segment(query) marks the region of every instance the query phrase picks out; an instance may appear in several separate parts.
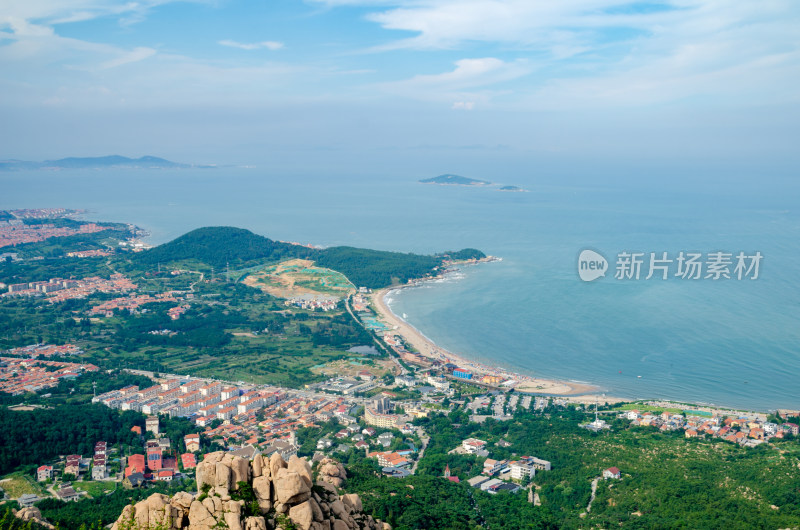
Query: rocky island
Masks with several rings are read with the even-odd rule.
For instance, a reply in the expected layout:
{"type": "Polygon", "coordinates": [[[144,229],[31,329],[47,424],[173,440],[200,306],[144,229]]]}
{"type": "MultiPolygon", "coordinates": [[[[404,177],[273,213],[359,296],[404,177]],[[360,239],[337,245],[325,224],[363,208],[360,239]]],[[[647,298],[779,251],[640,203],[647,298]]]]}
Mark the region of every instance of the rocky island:
{"type": "Polygon", "coordinates": [[[419,182],[429,184],[451,185],[468,186],[488,186],[492,184],[491,182],[475,179],[452,174],[444,174],[434,177],[420,180],[419,182]]]}

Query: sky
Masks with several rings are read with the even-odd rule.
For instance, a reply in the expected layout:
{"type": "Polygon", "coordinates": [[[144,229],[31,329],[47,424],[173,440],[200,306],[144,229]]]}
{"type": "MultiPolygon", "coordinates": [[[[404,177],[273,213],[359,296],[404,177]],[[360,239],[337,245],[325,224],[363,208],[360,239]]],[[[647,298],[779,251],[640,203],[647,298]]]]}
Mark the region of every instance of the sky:
{"type": "Polygon", "coordinates": [[[658,2],[614,0],[182,0],[1,0],[0,13],[0,158],[39,160],[68,156],[155,155],[183,162],[344,171],[465,172],[481,175],[539,165],[552,171],[604,166],[610,171],[636,171],[699,167],[708,172],[759,171],[790,175],[800,160],[800,30],[800,4],[795,0],[667,0],[658,2]]]}

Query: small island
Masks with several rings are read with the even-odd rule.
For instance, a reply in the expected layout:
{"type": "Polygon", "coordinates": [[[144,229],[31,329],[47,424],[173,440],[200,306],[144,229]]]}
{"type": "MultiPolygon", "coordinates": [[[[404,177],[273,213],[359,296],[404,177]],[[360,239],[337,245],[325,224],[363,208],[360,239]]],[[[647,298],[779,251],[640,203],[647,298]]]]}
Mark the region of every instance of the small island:
{"type": "Polygon", "coordinates": [[[492,184],[491,182],[470,178],[452,174],[445,174],[434,177],[420,180],[419,182],[429,184],[449,185],[470,186],[488,186],[492,184]]]}
{"type": "Polygon", "coordinates": [[[434,177],[419,180],[419,182],[427,184],[435,184],[453,186],[467,186],[490,187],[494,188],[498,191],[507,192],[528,192],[529,190],[513,185],[504,185],[482,180],[465,177],[453,174],[445,174],[434,177]]]}

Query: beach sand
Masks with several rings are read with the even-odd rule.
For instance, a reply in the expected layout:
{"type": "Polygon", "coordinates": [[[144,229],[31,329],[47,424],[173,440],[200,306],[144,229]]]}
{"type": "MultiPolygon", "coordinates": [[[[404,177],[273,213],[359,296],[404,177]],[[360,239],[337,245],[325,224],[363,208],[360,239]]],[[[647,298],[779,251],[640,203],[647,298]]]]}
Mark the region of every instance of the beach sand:
{"type": "MultiPolygon", "coordinates": [[[[519,391],[559,396],[574,396],[599,392],[599,388],[590,384],[530,377],[471,361],[438,346],[415,328],[393,313],[385,302],[385,297],[390,292],[398,287],[383,289],[372,293],[371,298],[372,304],[378,314],[378,318],[384,322],[392,329],[391,333],[398,335],[408,344],[425,357],[455,364],[462,368],[466,368],[477,374],[486,375],[497,375],[515,381],[513,387],[519,391]]],[[[596,396],[579,396],[589,398],[593,404],[596,396]]],[[[606,397],[602,400],[610,400],[615,398],[606,397]]]]}

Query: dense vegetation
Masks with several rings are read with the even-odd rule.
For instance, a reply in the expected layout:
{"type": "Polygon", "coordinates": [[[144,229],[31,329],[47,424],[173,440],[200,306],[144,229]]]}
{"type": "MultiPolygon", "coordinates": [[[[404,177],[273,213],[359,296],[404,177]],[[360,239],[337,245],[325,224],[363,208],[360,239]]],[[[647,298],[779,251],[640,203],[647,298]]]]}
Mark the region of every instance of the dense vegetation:
{"type": "Polygon", "coordinates": [[[45,527],[36,524],[31,521],[25,522],[15,516],[12,511],[13,507],[7,504],[0,507],[0,530],[44,530],[45,527]]]}
{"type": "Polygon", "coordinates": [[[261,262],[275,262],[292,258],[314,259],[319,266],[342,272],[354,285],[379,288],[398,283],[404,283],[413,278],[422,278],[435,272],[445,259],[467,259],[484,257],[483,253],[475,249],[469,249],[437,255],[424,255],[363,249],[343,246],[324,249],[315,249],[275,241],[243,229],[228,227],[208,227],[194,230],[172,241],[131,257],[135,264],[148,266],[193,260],[221,270],[226,267],[241,268],[261,262]]]}
{"type": "MultiPolygon", "coordinates": [[[[537,473],[533,483],[545,509],[551,513],[559,527],[572,528],[592,526],[607,528],[620,525],[638,528],[771,528],[796,527],[800,522],[800,448],[795,441],[751,449],[720,441],[691,441],[685,439],[682,432],[662,433],[652,428],[631,428],[627,421],[613,419],[613,432],[592,433],[577,426],[591,417],[578,410],[550,407],[544,414],[518,410],[511,421],[501,422],[490,419],[482,424],[469,423],[465,415],[458,411],[417,421],[433,436],[418,469],[419,473],[440,477],[445,464],[462,480],[476,475],[483,459],[446,454],[466,437],[488,440],[490,456],[496,459],[513,459],[518,455],[531,455],[551,461],[554,469],[537,473]],[[620,468],[624,476],[620,481],[600,481],[591,512],[581,519],[591,493],[591,481],[612,465],[620,468]],[[501,439],[511,443],[508,448],[497,444],[501,439]]],[[[484,497],[476,494],[475,500],[488,524],[493,512],[499,517],[489,527],[499,529],[503,514],[508,519],[531,508],[524,493],[508,497],[484,497]]]]}
{"type": "Polygon", "coordinates": [[[354,465],[348,465],[349,476],[347,490],[360,493],[365,511],[391,524],[395,530],[440,529],[464,530],[481,528],[504,529],[544,529],[557,528],[556,519],[548,509],[534,506],[528,503],[525,495],[502,493],[493,495],[471,488],[466,483],[456,484],[441,478],[441,473],[433,476],[419,475],[398,479],[379,476],[374,461],[363,461],[354,465]]]}
{"type": "Polygon", "coordinates": [[[128,411],[120,412],[101,405],[73,405],[65,404],[52,409],[37,409],[30,411],[14,411],[0,407],[0,423],[3,427],[0,432],[0,474],[8,473],[23,465],[35,467],[52,460],[60,455],[71,454],[89,455],[93,453],[95,442],[103,440],[111,445],[119,443],[130,446],[135,444],[136,436],[130,429],[135,425],[144,426],[144,416],[136,412],[128,411]]]}
{"type": "MultiPolygon", "coordinates": [[[[45,463],[51,463],[60,456],[68,454],[92,455],[96,441],[105,441],[111,446],[116,446],[126,453],[140,453],[142,439],[130,430],[134,426],[145,427],[145,415],[132,411],[123,411],[86,403],[61,403],[57,408],[37,408],[33,410],[11,410],[0,406],[0,421],[4,427],[0,432],[0,475],[19,470],[32,473],[35,468],[45,463]]],[[[187,418],[161,417],[160,432],[173,441],[175,450],[184,452],[183,437],[187,434],[198,432],[198,428],[187,418]]]]}
{"type": "MultiPolygon", "coordinates": [[[[63,252],[63,245],[59,245],[62,249],[56,257],[45,258],[41,260],[18,262],[0,262],[0,281],[7,284],[24,283],[36,281],[43,281],[53,278],[81,278],[89,276],[97,276],[108,278],[112,272],[105,264],[106,259],[101,257],[74,259],[65,259],[60,257],[63,252]]],[[[41,249],[42,255],[46,252],[41,249]]]]}
{"type": "Polygon", "coordinates": [[[243,229],[231,227],[206,227],[194,230],[171,241],[145,252],[138,253],[132,259],[136,264],[152,266],[190,259],[195,259],[219,269],[229,266],[236,268],[256,260],[277,261],[289,258],[310,258],[314,253],[313,249],[272,240],[243,229]]]}
{"type": "Polygon", "coordinates": [[[320,252],[317,258],[317,265],[338,271],[345,275],[354,285],[372,288],[379,288],[398,283],[406,283],[409,279],[426,277],[431,274],[440,266],[442,261],[441,257],[361,249],[350,247],[333,247],[320,252]]]}
{"type": "Polygon", "coordinates": [[[192,490],[193,480],[188,483],[177,481],[170,483],[157,483],[147,488],[131,490],[119,488],[111,494],[92,499],[84,499],[78,502],[66,502],[51,498],[38,502],[37,506],[46,520],[63,529],[101,529],[117,520],[126,505],[142,500],[157,492],[170,495],[182,490],[192,490]]]}

